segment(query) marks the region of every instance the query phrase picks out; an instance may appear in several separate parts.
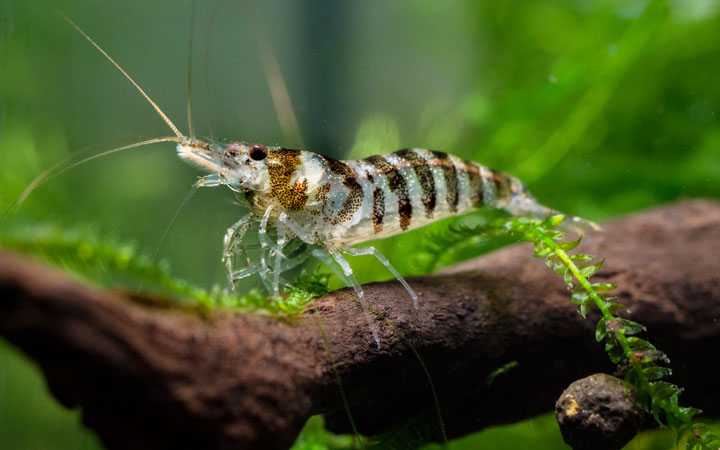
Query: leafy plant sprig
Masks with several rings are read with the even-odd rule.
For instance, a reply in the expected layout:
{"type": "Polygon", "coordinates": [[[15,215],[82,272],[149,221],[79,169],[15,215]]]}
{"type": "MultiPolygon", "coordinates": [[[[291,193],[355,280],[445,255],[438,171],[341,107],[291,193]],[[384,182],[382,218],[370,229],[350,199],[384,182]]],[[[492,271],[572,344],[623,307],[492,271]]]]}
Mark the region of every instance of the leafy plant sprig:
{"type": "Polygon", "coordinates": [[[596,341],[605,343],[605,349],[612,362],[625,370],[625,380],[635,388],[639,405],[654,417],[658,424],[678,430],[678,441],[686,436],[686,447],[693,450],[716,449],[720,446],[720,432],[706,425],[692,422],[692,418],[701,412],[697,409],[679,406],[678,400],[683,389],[661,379],[671,374],[671,368],[658,365],[658,362],[668,364],[669,360],[664,354],[647,341],[634,335],[645,331],[645,327],[636,322],[620,317],[617,313],[630,311],[625,306],[614,301],[616,297],[607,294],[618,286],[614,284],[589,282],[589,278],[598,272],[605,260],[593,263],[595,256],[588,254],[569,254],[580,242],[580,238],[574,241],[559,241],[567,235],[555,228],[565,219],[561,214],[541,221],[528,218],[513,218],[506,221],[505,229],[523,241],[532,242],[534,246],[534,257],[545,258],[546,265],[563,278],[566,285],[572,293],[572,301],[579,306],[579,312],[584,318],[594,306],[600,311],[601,317],[596,328],[596,341]]]}
{"type": "Polygon", "coordinates": [[[328,292],[328,275],[319,273],[301,276],[282,297],[269,299],[256,288],[243,295],[238,295],[216,286],[209,291],[170,275],[169,265],[163,262],[157,263],[145,254],[140,252],[132,245],[107,237],[99,237],[86,228],[76,227],[67,231],[51,225],[34,225],[20,228],[0,236],[0,248],[6,248],[36,255],[50,261],[72,269],[83,276],[98,281],[108,278],[108,274],[115,274],[182,299],[190,299],[209,309],[224,308],[242,311],[264,311],[273,314],[298,314],[313,299],[328,292]]]}

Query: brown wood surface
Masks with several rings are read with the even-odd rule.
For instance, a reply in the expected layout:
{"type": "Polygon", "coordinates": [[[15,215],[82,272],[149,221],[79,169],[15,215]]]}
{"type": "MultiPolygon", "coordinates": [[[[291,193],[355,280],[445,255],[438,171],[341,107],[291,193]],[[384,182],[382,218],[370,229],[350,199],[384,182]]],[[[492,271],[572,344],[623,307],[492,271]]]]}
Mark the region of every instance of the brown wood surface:
{"type": "MultiPolygon", "coordinates": [[[[380,323],[381,350],[376,348],[358,304],[338,292],[326,295],[301,317],[289,319],[225,312],[205,314],[150,299],[134,298],[84,285],[57,270],[18,255],[0,252],[0,334],[38,362],[54,395],[67,406],[81,405],[85,424],[97,430],[107,447],[117,449],[212,448],[288,448],[310,414],[326,414],[330,428],[346,432],[349,428],[318,321],[322,319],[353,415],[362,433],[372,434],[413,423],[416,432],[426,439],[439,439],[439,427],[430,386],[418,359],[396,331],[380,323]]],[[[570,382],[595,372],[615,370],[594,338],[595,314],[583,321],[561,280],[531,255],[529,244],[519,244],[462,264],[440,274],[408,279],[420,297],[420,310],[414,310],[405,290],[395,281],[365,285],[368,301],[413,343],[432,377],[449,435],[457,436],[495,424],[517,421],[552,409],[557,397],[570,382]],[[514,360],[518,365],[487,386],[487,374],[514,360]]],[[[720,349],[720,204],[707,201],[687,201],[605,223],[605,233],[587,238],[578,250],[607,258],[605,267],[593,280],[617,283],[619,299],[633,310],[629,317],[648,326],[644,336],[669,355],[674,372],[669,380],[687,388],[680,401],[718,415],[720,406],[717,378],[720,349]]]]}

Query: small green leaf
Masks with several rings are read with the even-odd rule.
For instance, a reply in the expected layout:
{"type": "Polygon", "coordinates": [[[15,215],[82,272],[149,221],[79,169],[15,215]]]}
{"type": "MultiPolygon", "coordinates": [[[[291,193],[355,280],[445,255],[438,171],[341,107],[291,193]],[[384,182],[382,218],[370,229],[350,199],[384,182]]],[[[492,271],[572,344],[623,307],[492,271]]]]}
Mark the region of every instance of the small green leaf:
{"type": "Polygon", "coordinates": [[[664,426],[664,423],[660,420],[661,403],[657,398],[653,397],[652,396],[651,401],[650,410],[655,420],[660,426],[664,426]]]}
{"type": "Polygon", "coordinates": [[[594,255],[586,254],[573,254],[575,255],[570,255],[570,257],[571,261],[576,262],[581,262],[579,263],[591,261],[596,258],[595,257],[594,255]]]}
{"type": "Polygon", "coordinates": [[[594,303],[591,298],[588,297],[583,300],[580,305],[580,313],[583,318],[586,318],[587,314],[592,308],[594,305],[594,303]]]}
{"type": "Polygon", "coordinates": [[[572,297],[571,301],[575,304],[580,305],[587,297],[588,299],[588,293],[584,288],[582,285],[578,284],[574,288],[572,292],[572,297]]]}
{"type": "Polygon", "coordinates": [[[617,284],[605,283],[593,283],[595,284],[591,284],[596,293],[601,294],[606,293],[618,287],[618,285],[617,284]]]}
{"type": "Polygon", "coordinates": [[[618,303],[607,303],[607,307],[610,313],[610,314],[615,315],[619,313],[620,312],[630,313],[631,312],[629,308],[628,309],[625,305],[618,303]]]}
{"type": "Polygon", "coordinates": [[[622,330],[623,330],[625,335],[630,335],[639,333],[645,331],[646,329],[644,326],[636,322],[623,318],[619,318],[618,321],[622,330]]]}
{"type": "Polygon", "coordinates": [[[672,374],[672,370],[666,367],[654,366],[655,365],[642,369],[642,371],[645,376],[649,381],[653,381],[661,379],[672,374]]]}
{"type": "Polygon", "coordinates": [[[555,263],[556,257],[556,255],[555,254],[551,254],[547,256],[545,262],[546,267],[551,268],[553,268],[555,263]]]}
{"type": "Polygon", "coordinates": [[[542,241],[538,240],[536,240],[533,245],[534,247],[534,257],[544,257],[552,253],[552,249],[547,247],[543,245],[542,241]]]}
{"type": "Polygon", "coordinates": [[[607,339],[606,340],[605,350],[609,357],[612,362],[617,365],[625,358],[624,350],[614,337],[607,339]]]}
{"type": "Polygon", "coordinates": [[[599,320],[597,325],[596,328],[596,334],[595,334],[597,342],[601,342],[607,335],[608,334],[608,330],[606,324],[606,318],[604,317],[599,320]]]}
{"type": "Polygon", "coordinates": [[[599,262],[594,264],[583,265],[579,265],[578,267],[582,276],[586,278],[589,278],[598,272],[601,268],[605,261],[604,259],[599,262]]]}
{"type": "Polygon", "coordinates": [[[572,250],[577,247],[580,243],[582,238],[582,234],[577,240],[557,243],[558,247],[562,250],[566,252],[568,252],[572,250]]]}
{"type": "Polygon", "coordinates": [[[563,278],[568,290],[572,290],[573,288],[573,276],[569,269],[564,272],[563,277],[563,278]]]}
{"type": "Polygon", "coordinates": [[[560,258],[556,258],[554,262],[553,269],[554,273],[560,275],[564,274],[568,272],[568,268],[564,261],[560,258]]]}
{"type": "Polygon", "coordinates": [[[652,344],[645,340],[634,336],[629,336],[631,337],[626,337],[630,348],[635,351],[656,351],[656,348],[652,344]]]}
{"type": "Polygon", "coordinates": [[[549,228],[554,228],[561,224],[562,223],[564,219],[564,215],[560,214],[558,214],[544,220],[543,222],[543,226],[545,226],[549,228]]]}

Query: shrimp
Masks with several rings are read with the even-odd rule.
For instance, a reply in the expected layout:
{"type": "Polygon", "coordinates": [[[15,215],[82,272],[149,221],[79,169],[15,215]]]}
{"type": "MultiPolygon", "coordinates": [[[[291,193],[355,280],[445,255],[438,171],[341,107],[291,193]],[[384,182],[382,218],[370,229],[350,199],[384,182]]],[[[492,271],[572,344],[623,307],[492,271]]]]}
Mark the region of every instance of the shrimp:
{"type": "Polygon", "coordinates": [[[184,135],[123,68],[71,20],[64,17],[71,24],[127,78],[150,104],[175,135],[155,140],[175,142],[178,157],[208,172],[195,183],[199,187],[225,186],[234,192],[239,203],[250,211],[228,229],[224,237],[223,259],[231,286],[244,277],[257,274],[272,293],[277,296],[284,281],[281,274],[299,265],[311,256],[319,258],[336,270],[335,263],[358,297],[376,344],[380,348],[380,340],[361,286],[345,256],[372,255],[382,263],[406,289],[417,309],[419,296],[383,254],[372,246],[353,247],[368,240],[385,238],[418,228],[444,218],[465,214],[482,207],[502,209],[514,215],[548,216],[558,212],[537,202],[518,178],[447,153],[419,148],[411,148],[361,159],[339,160],[308,151],[266,146],[260,143],[205,141],[184,135]],[[252,262],[241,244],[250,230],[258,232],[261,250],[259,262],[252,262]],[[245,267],[237,268],[237,259],[245,260],[245,267]]]}

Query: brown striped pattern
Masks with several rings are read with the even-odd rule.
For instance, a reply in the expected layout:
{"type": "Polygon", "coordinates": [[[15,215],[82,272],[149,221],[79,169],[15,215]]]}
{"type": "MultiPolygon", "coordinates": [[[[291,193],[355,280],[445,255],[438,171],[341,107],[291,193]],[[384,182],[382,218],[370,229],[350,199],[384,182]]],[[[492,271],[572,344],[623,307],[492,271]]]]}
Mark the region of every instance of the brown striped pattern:
{"type": "Polygon", "coordinates": [[[412,149],[404,149],[395,153],[396,156],[408,162],[413,169],[416,175],[422,190],[422,195],[421,200],[425,210],[425,217],[432,218],[433,212],[436,206],[436,193],[434,179],[432,172],[427,160],[421,156],[412,149]]]}
{"type": "Polygon", "coordinates": [[[356,175],[349,166],[342,162],[328,157],[323,157],[332,173],[343,177],[343,184],[348,190],[348,194],[346,199],[337,215],[332,219],[332,223],[335,225],[351,219],[353,215],[362,205],[363,193],[362,187],[358,181],[356,175]]]}
{"type": "Polygon", "coordinates": [[[407,230],[412,220],[412,206],[410,200],[407,184],[405,180],[396,167],[389,163],[386,159],[379,155],[375,155],[365,159],[377,169],[379,173],[387,177],[389,188],[398,198],[398,213],[401,230],[407,230]]]}
{"type": "Polygon", "coordinates": [[[482,206],[484,202],[483,182],[480,170],[473,162],[465,162],[466,167],[467,169],[469,185],[469,197],[472,205],[482,206]]]}
{"type": "Polygon", "coordinates": [[[291,178],[297,168],[301,163],[299,150],[278,149],[268,151],[268,157],[273,163],[267,165],[268,173],[270,180],[271,195],[276,198],[285,209],[298,211],[303,210],[308,199],[307,191],[308,187],[308,180],[304,179],[291,184],[291,178]]]}
{"type": "Polygon", "coordinates": [[[495,169],[490,169],[491,177],[491,181],[495,188],[495,195],[498,200],[508,200],[512,194],[511,190],[510,181],[509,177],[505,174],[499,171],[493,170],[495,169]]]}
{"type": "Polygon", "coordinates": [[[383,222],[385,213],[384,192],[380,187],[376,187],[373,192],[373,214],[372,218],[373,228],[376,235],[381,232],[383,228],[383,222]]]}
{"type": "Polygon", "coordinates": [[[455,213],[459,202],[458,185],[458,177],[456,168],[448,154],[437,151],[431,151],[434,157],[433,163],[441,167],[446,188],[446,198],[451,212],[455,213]]]}

